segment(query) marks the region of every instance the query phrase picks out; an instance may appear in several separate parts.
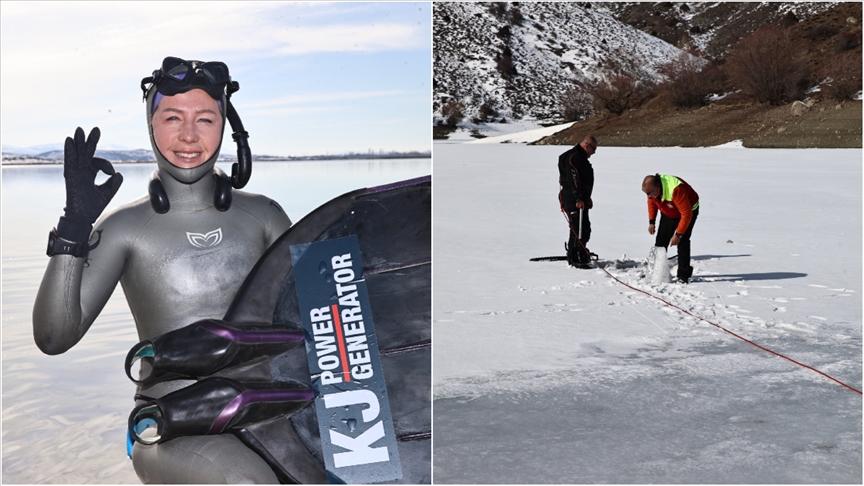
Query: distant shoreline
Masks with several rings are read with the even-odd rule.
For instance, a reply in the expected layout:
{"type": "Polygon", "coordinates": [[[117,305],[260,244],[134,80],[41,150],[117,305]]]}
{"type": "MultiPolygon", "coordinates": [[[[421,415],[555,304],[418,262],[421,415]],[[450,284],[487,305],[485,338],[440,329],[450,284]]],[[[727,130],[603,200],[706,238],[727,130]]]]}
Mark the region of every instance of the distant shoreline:
{"type": "MultiPolygon", "coordinates": [[[[368,154],[325,155],[305,156],[253,156],[253,162],[281,162],[304,161],[327,161],[350,160],[390,160],[427,158],[431,159],[431,152],[408,152],[404,153],[368,154]]],[[[2,154],[2,166],[63,165],[63,159],[51,159],[15,154],[2,154]]],[[[156,163],[156,159],[144,160],[109,160],[113,164],[137,164],[156,163]]],[[[216,162],[225,163],[237,162],[237,158],[221,158],[216,162]]]]}

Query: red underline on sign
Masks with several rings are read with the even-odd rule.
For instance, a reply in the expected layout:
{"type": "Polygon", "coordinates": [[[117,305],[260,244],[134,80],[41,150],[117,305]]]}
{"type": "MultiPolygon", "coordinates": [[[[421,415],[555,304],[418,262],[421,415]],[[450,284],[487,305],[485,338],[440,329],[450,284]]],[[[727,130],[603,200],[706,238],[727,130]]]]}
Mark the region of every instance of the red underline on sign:
{"type": "Polygon", "coordinates": [[[343,372],[343,375],[346,382],[350,382],[350,374],[348,365],[343,332],[339,315],[338,305],[334,304],[331,307],[336,332],[343,372]]]}

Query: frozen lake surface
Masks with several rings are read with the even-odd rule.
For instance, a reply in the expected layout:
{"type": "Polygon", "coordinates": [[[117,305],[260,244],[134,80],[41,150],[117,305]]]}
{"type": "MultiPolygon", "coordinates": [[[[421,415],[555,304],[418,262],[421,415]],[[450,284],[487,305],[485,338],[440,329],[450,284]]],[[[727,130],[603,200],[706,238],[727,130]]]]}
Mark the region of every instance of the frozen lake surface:
{"type": "MultiPolygon", "coordinates": [[[[512,144],[435,144],[434,151],[434,478],[435,483],[862,483],[861,395],[806,369],[772,355],[611,279],[600,269],[576,270],[561,262],[529,262],[530,257],[563,255],[568,228],[558,206],[557,156],[568,147],[534,147],[512,144]]],[[[643,176],[657,172],[677,175],[689,182],[700,195],[700,214],[693,233],[694,283],[651,285],[644,268],[607,268],[614,276],[757,343],[827,373],[861,390],[862,182],[861,150],[754,150],[738,148],[600,148],[592,158],[596,178],[590,247],[608,264],[623,257],[644,263],[654,240],[648,233],[645,197],[640,188],[643,176]]]]}

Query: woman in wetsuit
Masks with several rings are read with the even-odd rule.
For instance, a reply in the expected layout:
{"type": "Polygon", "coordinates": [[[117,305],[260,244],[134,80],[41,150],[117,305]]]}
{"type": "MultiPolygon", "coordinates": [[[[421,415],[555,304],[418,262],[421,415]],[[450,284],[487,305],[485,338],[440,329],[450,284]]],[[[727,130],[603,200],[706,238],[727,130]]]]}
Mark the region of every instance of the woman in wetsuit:
{"type": "MultiPolygon", "coordinates": [[[[278,203],[266,197],[234,190],[243,186],[250,175],[242,160],[230,178],[216,167],[227,116],[236,117],[229,97],[237,88],[224,64],[166,58],[160,70],[144,81],[148,129],[157,164],[147,195],[100,216],[122,181],[109,162],[93,157],[101,133],[95,128],[86,140],[80,127],[66,142],[64,175],[68,194],[65,213],[49,237],[49,263],[36,299],[33,316],[34,338],[40,349],[47,354],[61,354],[73,346],[85,335],[120,281],[136,323],[139,340],[150,339],[202,319],[221,319],[248,272],[267,248],[292,224],[278,203]],[[96,186],[93,179],[100,170],[112,176],[103,185],[96,186]]],[[[161,444],[135,446],[132,458],[137,475],[146,483],[278,483],[270,466],[232,434],[221,435],[180,437],[161,444]]],[[[188,385],[193,381],[176,379],[137,390],[140,398],[157,398],[188,385]]],[[[232,122],[238,146],[245,145],[245,133],[232,122]]]]}

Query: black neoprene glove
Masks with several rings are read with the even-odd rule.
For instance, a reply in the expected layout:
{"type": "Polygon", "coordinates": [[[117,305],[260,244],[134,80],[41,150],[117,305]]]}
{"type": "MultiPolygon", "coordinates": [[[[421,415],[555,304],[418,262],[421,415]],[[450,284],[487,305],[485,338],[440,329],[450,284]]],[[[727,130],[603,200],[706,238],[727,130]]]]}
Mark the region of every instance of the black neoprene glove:
{"type": "Polygon", "coordinates": [[[64,174],[66,189],[66,204],[64,216],[60,218],[57,228],[57,236],[66,240],[79,243],[87,243],[93,225],[119,188],[123,179],[121,174],[116,172],[110,162],[104,159],[93,157],[101,134],[99,127],[94,127],[85,141],[83,128],[78,127],[75,132],[74,139],[67,137],[64,149],[64,174]],[[95,177],[100,170],[110,176],[107,181],[100,185],[95,185],[95,177]]]}

